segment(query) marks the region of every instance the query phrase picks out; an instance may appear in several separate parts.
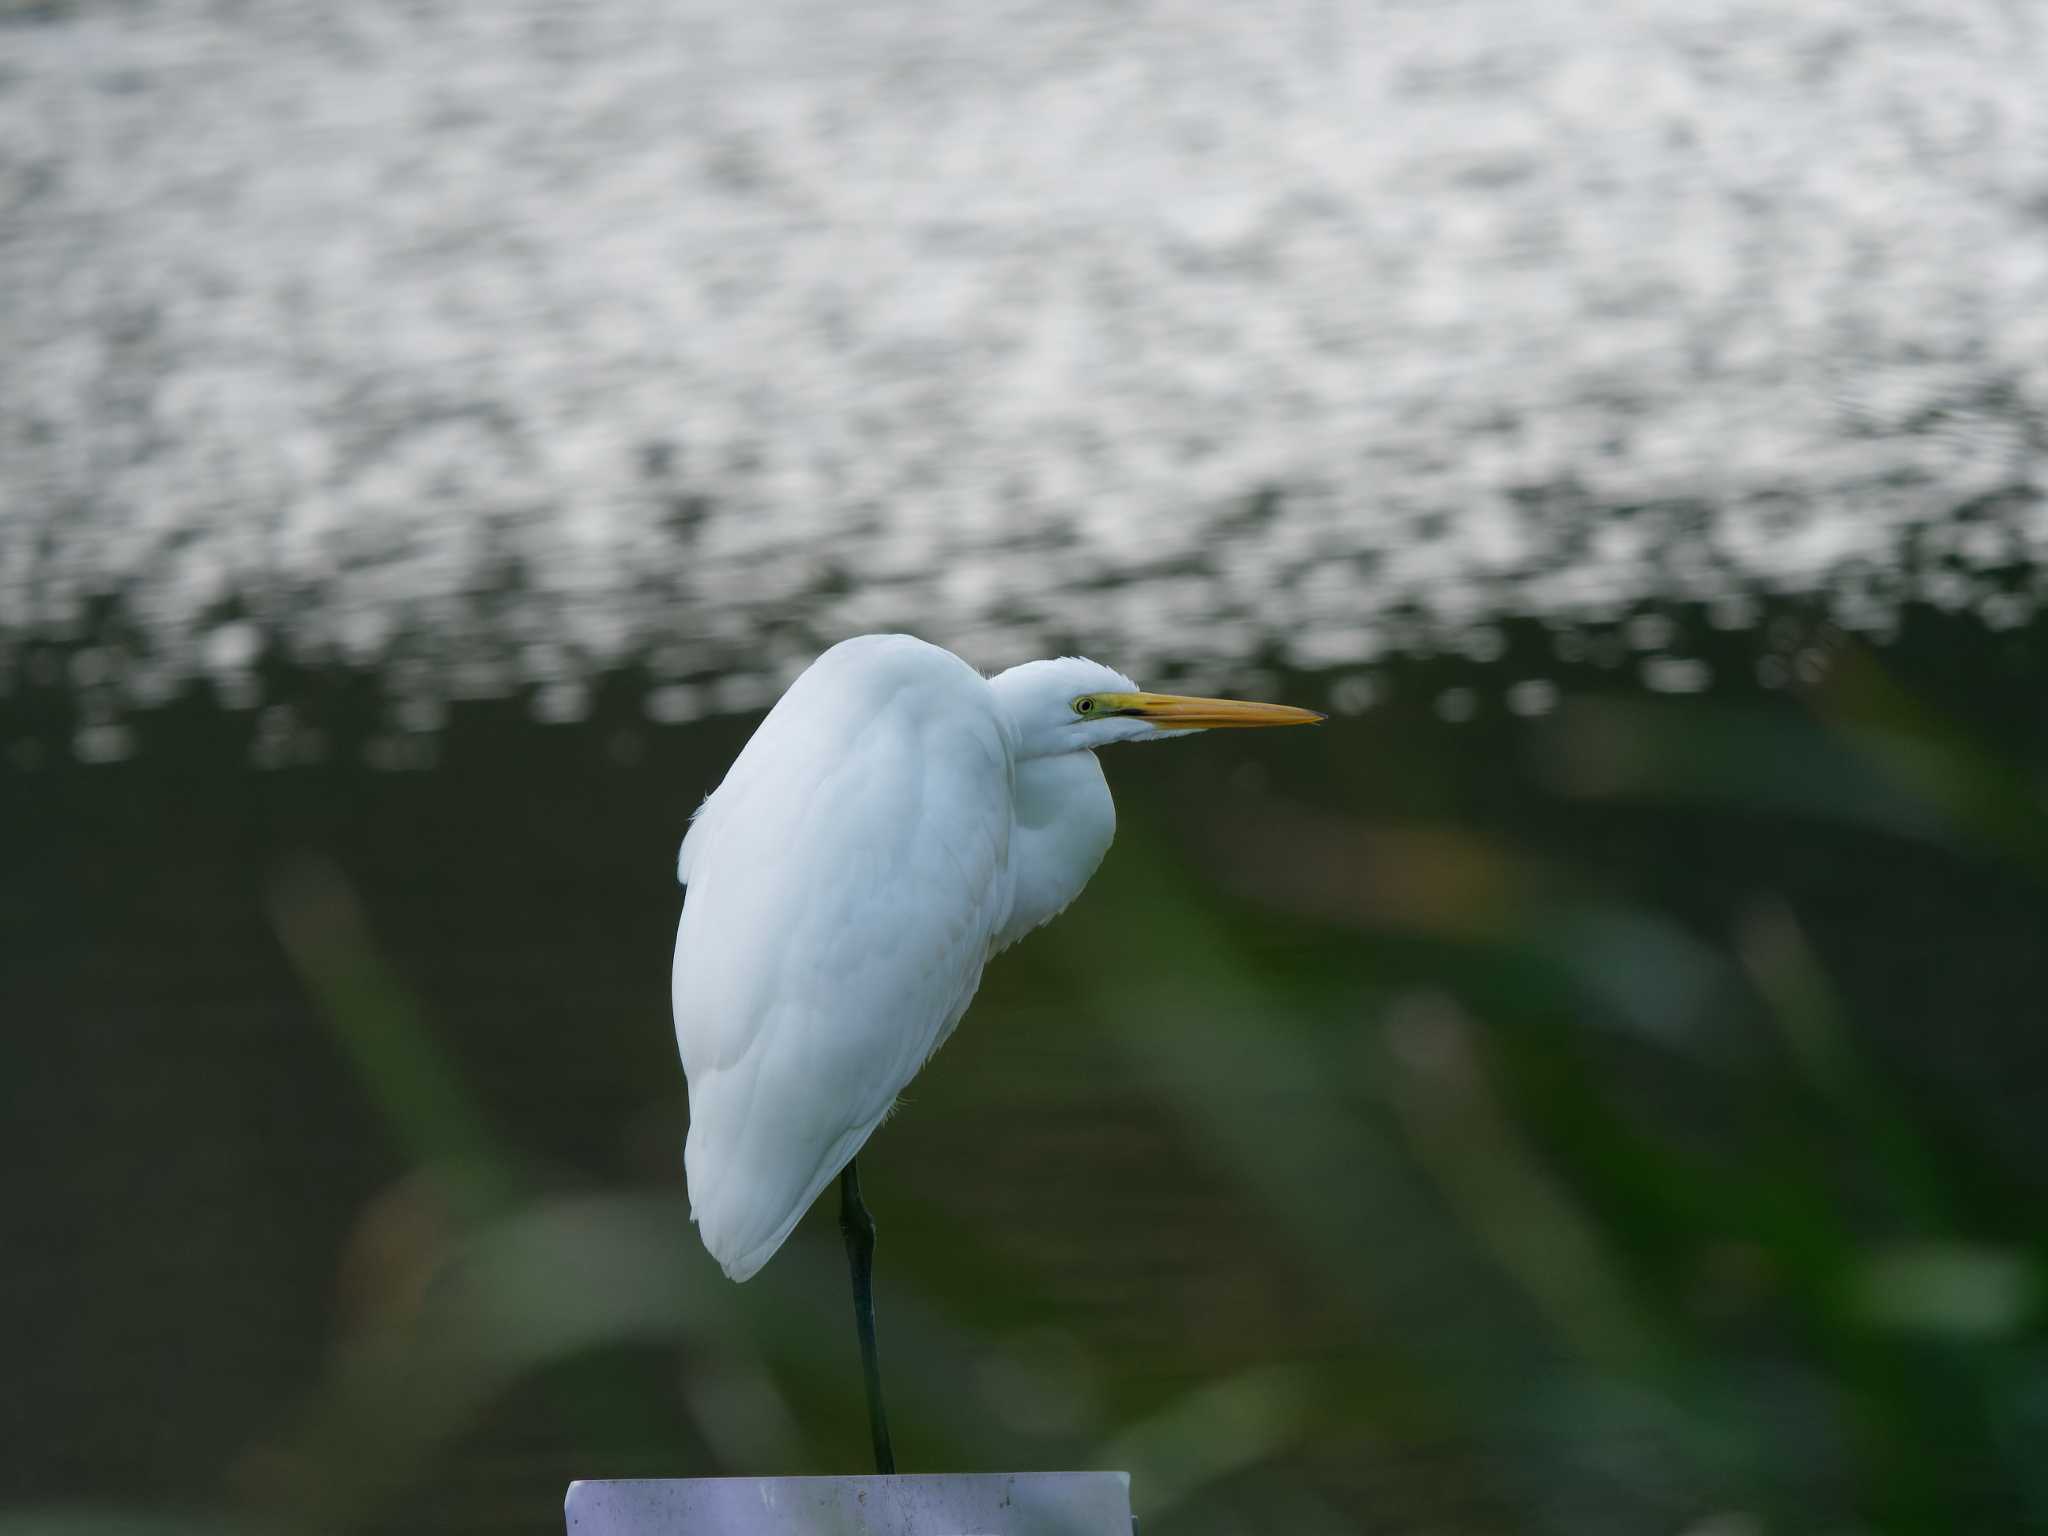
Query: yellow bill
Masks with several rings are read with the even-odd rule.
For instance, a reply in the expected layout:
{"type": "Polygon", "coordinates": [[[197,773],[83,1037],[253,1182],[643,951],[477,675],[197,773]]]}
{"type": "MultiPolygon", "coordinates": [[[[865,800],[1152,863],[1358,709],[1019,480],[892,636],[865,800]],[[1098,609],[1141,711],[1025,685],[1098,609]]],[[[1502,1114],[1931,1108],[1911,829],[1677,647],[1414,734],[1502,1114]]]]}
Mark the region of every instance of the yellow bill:
{"type": "Polygon", "coordinates": [[[1327,718],[1321,713],[1291,706],[1234,700],[1141,692],[1097,695],[1104,713],[1141,717],[1163,729],[1193,729],[1267,727],[1317,723],[1327,718]]]}

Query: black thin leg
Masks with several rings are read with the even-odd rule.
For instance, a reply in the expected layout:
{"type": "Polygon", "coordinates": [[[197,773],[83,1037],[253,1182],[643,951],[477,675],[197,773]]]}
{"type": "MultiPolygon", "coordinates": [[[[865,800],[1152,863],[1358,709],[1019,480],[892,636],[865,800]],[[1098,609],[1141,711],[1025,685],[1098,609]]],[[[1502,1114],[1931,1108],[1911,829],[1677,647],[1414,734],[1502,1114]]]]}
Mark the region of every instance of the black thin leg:
{"type": "Polygon", "coordinates": [[[876,1228],[861,1198],[855,1161],[850,1159],[842,1172],[840,1224],[851,1271],[854,1310],[862,1360],[877,1473],[894,1474],[895,1467],[881,1391],[872,1284],[872,1267],[876,1228]]]}

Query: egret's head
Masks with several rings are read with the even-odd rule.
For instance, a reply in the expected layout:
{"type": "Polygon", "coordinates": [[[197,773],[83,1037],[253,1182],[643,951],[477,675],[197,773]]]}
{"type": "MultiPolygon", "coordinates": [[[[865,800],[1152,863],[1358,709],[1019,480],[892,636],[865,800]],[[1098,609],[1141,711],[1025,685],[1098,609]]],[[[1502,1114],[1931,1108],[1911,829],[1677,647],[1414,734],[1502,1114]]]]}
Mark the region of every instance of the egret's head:
{"type": "Polygon", "coordinates": [[[1149,740],[1184,735],[1203,729],[1301,724],[1322,720],[1320,713],[1286,706],[1143,692],[1130,678],[1086,658],[1068,657],[1020,664],[989,680],[1018,733],[1019,755],[1026,758],[1083,750],[1123,741],[1149,740]]]}

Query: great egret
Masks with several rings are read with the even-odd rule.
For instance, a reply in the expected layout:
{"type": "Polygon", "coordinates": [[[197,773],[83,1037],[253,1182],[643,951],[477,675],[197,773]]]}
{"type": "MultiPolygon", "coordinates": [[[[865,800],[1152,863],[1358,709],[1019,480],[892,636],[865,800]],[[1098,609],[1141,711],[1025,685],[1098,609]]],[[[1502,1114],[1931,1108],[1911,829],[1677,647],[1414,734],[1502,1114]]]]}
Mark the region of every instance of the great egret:
{"type": "Polygon", "coordinates": [[[871,1281],[874,1228],[860,1196],[854,1157],[969,1006],[988,958],[1064,910],[1096,870],[1114,835],[1115,809],[1093,748],[1222,728],[1317,722],[1318,713],[1284,706],[1148,693],[1111,668],[1077,657],[1029,662],[986,679],[953,653],[906,635],[866,635],[834,645],[791,684],[694,817],[679,853],[678,878],[687,888],[672,969],[674,1017],[691,1112],[684,1159],[693,1218],[708,1249],[731,1279],[745,1282],[775,1253],[816,1196],[837,1175],[878,1471],[893,1471],[876,1361],[871,1281]]]}

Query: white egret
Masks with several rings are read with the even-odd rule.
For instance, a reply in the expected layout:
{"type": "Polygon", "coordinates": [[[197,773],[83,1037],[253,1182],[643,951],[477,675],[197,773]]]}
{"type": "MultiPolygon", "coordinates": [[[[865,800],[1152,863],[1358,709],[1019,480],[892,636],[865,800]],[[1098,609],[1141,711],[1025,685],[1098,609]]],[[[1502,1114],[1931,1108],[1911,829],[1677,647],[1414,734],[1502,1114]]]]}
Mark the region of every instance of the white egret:
{"type": "Polygon", "coordinates": [[[791,684],[694,817],[679,853],[678,878],[687,888],[672,969],[674,1017],[691,1110],[684,1162],[693,1216],[705,1245],[731,1279],[744,1282],[766,1263],[830,1180],[841,1178],[841,1225],[848,1251],[878,1470],[893,1471],[876,1364],[871,1281],[874,1228],[860,1197],[854,1157],[969,1006],[988,958],[1064,910],[1094,873],[1114,836],[1115,808],[1093,749],[1113,743],[1173,737],[1208,728],[1302,724],[1323,716],[1284,706],[1148,693],[1111,668],[1080,658],[1033,661],[987,678],[950,652],[906,635],[866,635],[834,645],[791,684]]]}

